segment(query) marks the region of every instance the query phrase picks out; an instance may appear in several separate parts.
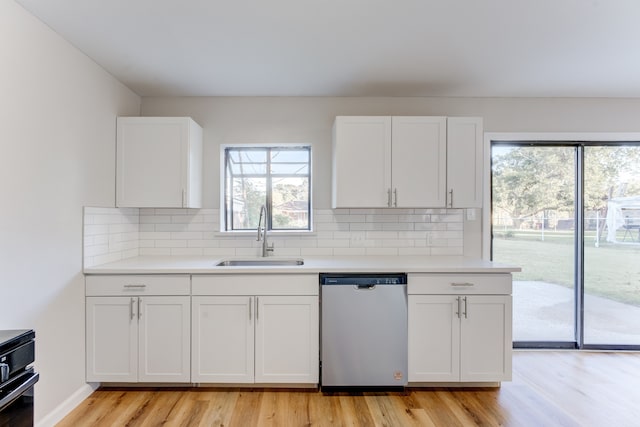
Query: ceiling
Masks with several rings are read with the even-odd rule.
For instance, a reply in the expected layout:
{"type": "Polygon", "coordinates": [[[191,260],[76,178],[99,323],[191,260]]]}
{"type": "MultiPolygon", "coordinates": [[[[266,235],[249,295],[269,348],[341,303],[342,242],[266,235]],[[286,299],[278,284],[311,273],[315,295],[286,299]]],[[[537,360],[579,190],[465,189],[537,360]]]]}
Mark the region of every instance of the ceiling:
{"type": "Polygon", "coordinates": [[[640,97],[640,0],[222,0],[16,0],[20,4],[141,96],[453,96],[476,97],[640,97]]]}

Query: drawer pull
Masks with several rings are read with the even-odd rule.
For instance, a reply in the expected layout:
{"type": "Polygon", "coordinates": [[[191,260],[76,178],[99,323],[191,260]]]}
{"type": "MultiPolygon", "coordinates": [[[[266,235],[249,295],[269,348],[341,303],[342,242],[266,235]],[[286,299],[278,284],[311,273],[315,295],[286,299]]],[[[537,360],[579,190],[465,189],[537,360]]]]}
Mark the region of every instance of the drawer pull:
{"type": "Polygon", "coordinates": [[[466,282],[455,282],[451,283],[451,286],[458,287],[471,287],[475,285],[474,283],[466,282]]]}
{"type": "Polygon", "coordinates": [[[129,289],[139,289],[146,288],[146,284],[126,284],[125,283],[124,288],[129,289]]]}

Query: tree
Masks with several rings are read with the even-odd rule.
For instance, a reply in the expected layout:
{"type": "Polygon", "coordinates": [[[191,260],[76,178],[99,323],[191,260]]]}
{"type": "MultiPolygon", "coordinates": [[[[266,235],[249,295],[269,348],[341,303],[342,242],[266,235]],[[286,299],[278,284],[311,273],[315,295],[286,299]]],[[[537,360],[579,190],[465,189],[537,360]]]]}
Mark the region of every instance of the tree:
{"type": "Polygon", "coordinates": [[[545,210],[552,210],[573,209],[574,166],[573,151],[570,147],[528,147],[511,147],[493,156],[493,197],[495,206],[507,212],[513,218],[515,227],[519,227],[525,218],[533,216],[545,210]]]}
{"type": "MultiPolygon", "coordinates": [[[[512,146],[508,147],[494,147],[493,164],[493,200],[496,207],[507,212],[514,220],[514,226],[519,227],[524,218],[533,216],[547,210],[573,211],[576,191],[576,148],[569,146],[512,146]]],[[[599,210],[603,219],[606,215],[606,202],[614,197],[640,195],[640,147],[635,145],[621,146],[584,146],[584,205],[586,210],[599,210]]]]}

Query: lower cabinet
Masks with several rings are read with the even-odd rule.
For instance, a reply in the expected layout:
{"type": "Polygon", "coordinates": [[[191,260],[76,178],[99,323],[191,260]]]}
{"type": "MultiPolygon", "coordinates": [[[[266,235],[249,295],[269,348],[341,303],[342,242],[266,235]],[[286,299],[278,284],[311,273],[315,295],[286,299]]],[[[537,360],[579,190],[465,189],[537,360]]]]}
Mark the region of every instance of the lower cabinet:
{"type": "Polygon", "coordinates": [[[87,381],[108,382],[190,382],[189,340],[190,320],[190,296],[162,296],[126,297],[107,297],[87,297],[86,302],[87,336],[87,381]]]}
{"type": "Polygon", "coordinates": [[[86,380],[92,382],[137,382],[190,383],[190,277],[186,275],[93,275],[86,278],[86,380]]]}
{"type": "Polygon", "coordinates": [[[287,383],[317,384],[319,380],[319,304],[317,275],[306,276],[284,275],[276,277],[263,276],[225,277],[221,275],[193,278],[192,317],[192,382],[207,383],[255,383],[266,384],[287,383]],[[276,293],[290,293],[292,288],[308,295],[227,295],[231,293],[247,293],[256,290],[254,286],[263,287],[260,282],[272,282],[273,286],[261,288],[276,293]],[[214,293],[215,291],[223,295],[195,295],[199,293],[214,293]]]}
{"type": "MultiPolygon", "coordinates": [[[[408,335],[409,343],[408,382],[496,382],[511,380],[512,334],[512,295],[494,295],[460,294],[447,295],[433,294],[409,294],[408,299],[408,335]]],[[[461,285],[467,286],[474,283],[472,278],[456,279],[451,280],[452,286],[461,285]]],[[[472,291],[482,292],[481,287],[472,291]]]]}

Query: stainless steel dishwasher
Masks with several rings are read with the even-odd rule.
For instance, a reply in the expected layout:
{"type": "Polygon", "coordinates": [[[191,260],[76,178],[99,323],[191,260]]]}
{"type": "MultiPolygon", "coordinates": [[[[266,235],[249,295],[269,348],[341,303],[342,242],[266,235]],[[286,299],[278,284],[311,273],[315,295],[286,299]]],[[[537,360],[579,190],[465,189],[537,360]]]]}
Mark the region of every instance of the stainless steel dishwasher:
{"type": "Polygon", "coordinates": [[[407,383],[407,277],[405,273],[389,274],[328,274],[320,274],[321,294],[321,384],[324,389],[338,387],[371,388],[387,388],[404,387],[407,383]]]}

